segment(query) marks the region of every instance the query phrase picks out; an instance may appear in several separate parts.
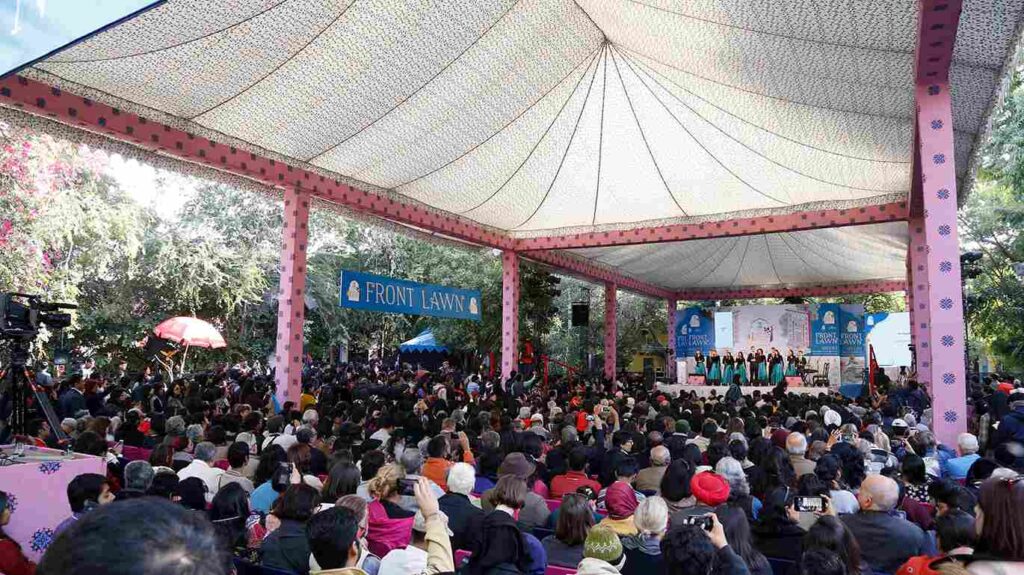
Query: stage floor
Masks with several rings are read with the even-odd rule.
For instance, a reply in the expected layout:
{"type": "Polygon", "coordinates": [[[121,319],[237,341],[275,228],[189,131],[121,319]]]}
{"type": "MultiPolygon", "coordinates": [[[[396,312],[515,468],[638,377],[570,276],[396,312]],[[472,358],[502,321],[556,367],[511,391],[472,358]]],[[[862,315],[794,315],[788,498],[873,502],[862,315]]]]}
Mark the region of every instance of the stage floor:
{"type": "MultiPolygon", "coordinates": [[[[698,396],[703,397],[710,396],[713,389],[720,396],[724,396],[729,386],[703,385],[675,384],[658,384],[657,387],[662,391],[675,396],[681,393],[695,392],[698,396]]],[[[799,394],[819,395],[828,394],[833,391],[827,387],[791,387],[787,388],[787,392],[799,394]]],[[[754,391],[760,391],[762,395],[771,393],[774,387],[768,386],[741,386],[741,391],[744,396],[752,396],[754,391]]]]}

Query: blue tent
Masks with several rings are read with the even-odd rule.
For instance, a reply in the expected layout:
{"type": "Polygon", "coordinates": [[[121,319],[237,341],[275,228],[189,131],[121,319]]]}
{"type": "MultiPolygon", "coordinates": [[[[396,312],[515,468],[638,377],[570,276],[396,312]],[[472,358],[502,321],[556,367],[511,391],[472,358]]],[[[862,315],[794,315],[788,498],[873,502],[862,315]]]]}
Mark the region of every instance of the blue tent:
{"type": "Polygon", "coordinates": [[[430,329],[426,329],[414,338],[400,344],[399,349],[400,353],[417,352],[432,352],[447,353],[448,349],[445,346],[438,344],[434,335],[430,329]]]}

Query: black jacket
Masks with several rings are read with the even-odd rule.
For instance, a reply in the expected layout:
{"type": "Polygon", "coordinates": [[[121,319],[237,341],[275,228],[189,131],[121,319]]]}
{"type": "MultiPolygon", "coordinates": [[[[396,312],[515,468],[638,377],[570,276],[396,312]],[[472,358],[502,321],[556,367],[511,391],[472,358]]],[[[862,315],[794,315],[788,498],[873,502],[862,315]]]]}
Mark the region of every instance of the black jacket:
{"type": "Polygon", "coordinates": [[[751,526],[751,529],[755,547],[768,558],[784,559],[798,562],[802,554],[802,539],[806,533],[797,523],[757,523],[751,526]]]}
{"type": "Polygon", "coordinates": [[[484,511],[472,504],[467,496],[457,493],[447,493],[438,500],[440,509],[448,518],[448,527],[453,532],[452,543],[452,549],[468,549],[469,539],[469,526],[474,518],[482,518],[484,511]]]}
{"type": "Polygon", "coordinates": [[[310,569],[309,564],[310,551],[304,523],[291,520],[283,520],[279,528],[267,535],[261,545],[263,566],[290,571],[303,575],[308,575],[310,569]]]}
{"type": "Polygon", "coordinates": [[[852,515],[845,515],[841,518],[860,544],[864,561],[875,571],[893,573],[912,556],[929,555],[932,546],[928,537],[920,527],[904,519],[879,511],[862,511],[852,515]]]}
{"type": "Polygon", "coordinates": [[[734,552],[730,546],[726,545],[717,551],[715,566],[713,573],[715,575],[751,575],[747,566],[739,555],[734,552]]]}
{"type": "Polygon", "coordinates": [[[496,510],[470,520],[470,537],[469,550],[472,554],[465,570],[469,575],[482,575],[501,565],[515,565],[521,573],[527,573],[530,561],[525,540],[514,519],[505,512],[496,510]]]}

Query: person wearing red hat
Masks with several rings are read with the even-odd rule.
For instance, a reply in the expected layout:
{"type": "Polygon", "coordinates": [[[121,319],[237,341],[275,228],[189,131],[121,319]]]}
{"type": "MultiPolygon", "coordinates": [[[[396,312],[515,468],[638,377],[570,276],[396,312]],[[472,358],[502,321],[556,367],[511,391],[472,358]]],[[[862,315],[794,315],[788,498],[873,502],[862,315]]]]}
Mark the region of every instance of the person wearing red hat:
{"type": "Polygon", "coordinates": [[[670,520],[670,526],[674,528],[682,524],[683,518],[690,516],[698,516],[713,513],[715,508],[728,500],[730,492],[729,484],[725,478],[713,472],[708,471],[695,474],[690,481],[691,492],[696,501],[695,506],[682,509],[673,514],[670,520]]]}

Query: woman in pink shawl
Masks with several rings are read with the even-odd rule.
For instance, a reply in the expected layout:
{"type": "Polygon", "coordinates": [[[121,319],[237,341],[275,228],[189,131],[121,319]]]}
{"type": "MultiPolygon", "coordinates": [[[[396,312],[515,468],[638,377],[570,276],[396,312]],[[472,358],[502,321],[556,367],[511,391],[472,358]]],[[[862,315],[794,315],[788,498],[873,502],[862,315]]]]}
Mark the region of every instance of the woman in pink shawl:
{"type": "Polygon", "coordinates": [[[399,486],[400,480],[405,478],[404,469],[395,463],[380,468],[377,474],[368,484],[368,491],[373,498],[367,507],[367,532],[366,537],[369,551],[379,557],[383,557],[393,549],[400,549],[410,545],[412,538],[412,529],[415,513],[400,507],[398,503],[401,498],[399,486]]]}

